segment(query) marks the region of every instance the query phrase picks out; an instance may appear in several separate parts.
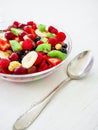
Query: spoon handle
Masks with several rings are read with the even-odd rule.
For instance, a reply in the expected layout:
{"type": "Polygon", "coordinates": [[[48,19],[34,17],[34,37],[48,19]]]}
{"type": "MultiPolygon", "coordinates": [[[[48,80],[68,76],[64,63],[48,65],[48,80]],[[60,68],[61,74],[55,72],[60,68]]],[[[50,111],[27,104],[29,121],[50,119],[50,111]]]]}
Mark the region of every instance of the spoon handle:
{"type": "Polygon", "coordinates": [[[28,128],[33,122],[40,114],[49,102],[54,95],[65,83],[66,81],[67,83],[70,79],[69,76],[68,78],[64,80],[58,85],[46,96],[41,100],[37,102],[32,106],[30,106],[32,107],[28,110],[22,115],[17,119],[13,127],[13,130],[24,130],[28,128]]]}

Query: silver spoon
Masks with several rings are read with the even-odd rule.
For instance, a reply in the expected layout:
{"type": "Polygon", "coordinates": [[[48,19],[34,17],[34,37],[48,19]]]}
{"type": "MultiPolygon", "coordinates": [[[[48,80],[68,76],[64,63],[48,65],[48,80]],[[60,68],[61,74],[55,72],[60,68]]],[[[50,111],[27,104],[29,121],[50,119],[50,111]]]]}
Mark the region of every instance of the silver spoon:
{"type": "Polygon", "coordinates": [[[93,59],[92,52],[88,50],[87,50],[85,51],[84,51],[76,56],[68,65],[67,68],[67,75],[68,75],[67,79],[64,80],[56,87],[45,97],[43,99],[36,103],[28,110],[21,116],[17,119],[13,127],[13,130],[24,130],[28,128],[39,115],[45,107],[49,102],[50,100],[57,91],[58,90],[66,83],[64,82],[67,82],[73,79],[75,79],[73,80],[79,79],[87,75],[87,73],[91,70],[93,63],[94,60],[93,59]]]}

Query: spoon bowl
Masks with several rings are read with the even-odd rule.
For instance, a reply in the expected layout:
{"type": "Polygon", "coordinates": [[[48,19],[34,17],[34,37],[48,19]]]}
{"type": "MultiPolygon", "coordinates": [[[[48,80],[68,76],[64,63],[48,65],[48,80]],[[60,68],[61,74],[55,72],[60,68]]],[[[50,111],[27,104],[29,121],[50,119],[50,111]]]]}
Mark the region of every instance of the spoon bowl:
{"type": "Polygon", "coordinates": [[[58,85],[48,94],[42,99],[34,104],[34,105],[21,116],[17,119],[13,127],[13,130],[24,130],[28,128],[35,120],[40,114],[42,111],[44,109],[51,99],[56,93],[64,84],[72,79],[78,79],[82,78],[87,75],[90,70],[91,70],[93,63],[93,57],[92,52],[87,50],[88,51],[84,51],[79,54],[68,64],[67,69],[67,75],[68,75],[67,79],[64,80],[58,85]]]}
{"type": "Polygon", "coordinates": [[[68,64],[67,69],[67,75],[72,79],[79,79],[85,76],[86,74],[87,76],[87,74],[91,69],[94,61],[93,56],[91,51],[85,51],[83,52],[78,55],[68,64]]]}

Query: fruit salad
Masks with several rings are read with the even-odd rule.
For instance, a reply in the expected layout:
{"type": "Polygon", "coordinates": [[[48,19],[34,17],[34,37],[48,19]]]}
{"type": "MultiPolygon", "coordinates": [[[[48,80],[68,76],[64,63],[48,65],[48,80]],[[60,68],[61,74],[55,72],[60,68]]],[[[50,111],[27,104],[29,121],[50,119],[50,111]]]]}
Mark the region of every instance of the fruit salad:
{"type": "Polygon", "coordinates": [[[64,32],[60,31],[55,27],[51,25],[47,27],[45,24],[38,24],[32,21],[28,21],[27,23],[23,23],[16,21],[15,20],[12,24],[0,32],[0,73],[9,74],[21,75],[22,74],[30,74],[40,72],[51,68],[59,64],[67,57],[67,53],[68,47],[66,43],[64,42],[66,38],[66,34],[64,32]]]}

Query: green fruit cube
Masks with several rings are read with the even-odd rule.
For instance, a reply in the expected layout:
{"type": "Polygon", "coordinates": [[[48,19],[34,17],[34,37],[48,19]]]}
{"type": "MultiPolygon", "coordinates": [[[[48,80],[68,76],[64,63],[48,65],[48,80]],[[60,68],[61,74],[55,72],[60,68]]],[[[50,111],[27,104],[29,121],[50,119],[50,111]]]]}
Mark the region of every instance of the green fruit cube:
{"type": "Polygon", "coordinates": [[[11,30],[14,34],[14,35],[18,36],[19,34],[19,33],[23,32],[23,30],[16,28],[11,28],[11,30]]]}
{"type": "Polygon", "coordinates": [[[64,60],[65,59],[67,55],[64,53],[60,51],[56,50],[53,50],[49,52],[48,53],[47,55],[51,57],[58,58],[62,60],[64,60]]]}
{"type": "Polygon", "coordinates": [[[40,51],[47,53],[50,51],[51,51],[51,44],[45,43],[38,45],[36,49],[37,52],[42,52],[40,51]]]}
{"type": "Polygon", "coordinates": [[[14,52],[22,50],[22,47],[20,43],[15,40],[10,40],[10,44],[12,49],[14,52]]]}
{"type": "Polygon", "coordinates": [[[56,35],[49,32],[48,32],[46,33],[47,37],[52,38],[56,37],[54,36],[56,35]]]}
{"type": "Polygon", "coordinates": [[[44,32],[46,30],[46,26],[42,24],[39,24],[38,26],[38,30],[42,32],[44,32]]]}

